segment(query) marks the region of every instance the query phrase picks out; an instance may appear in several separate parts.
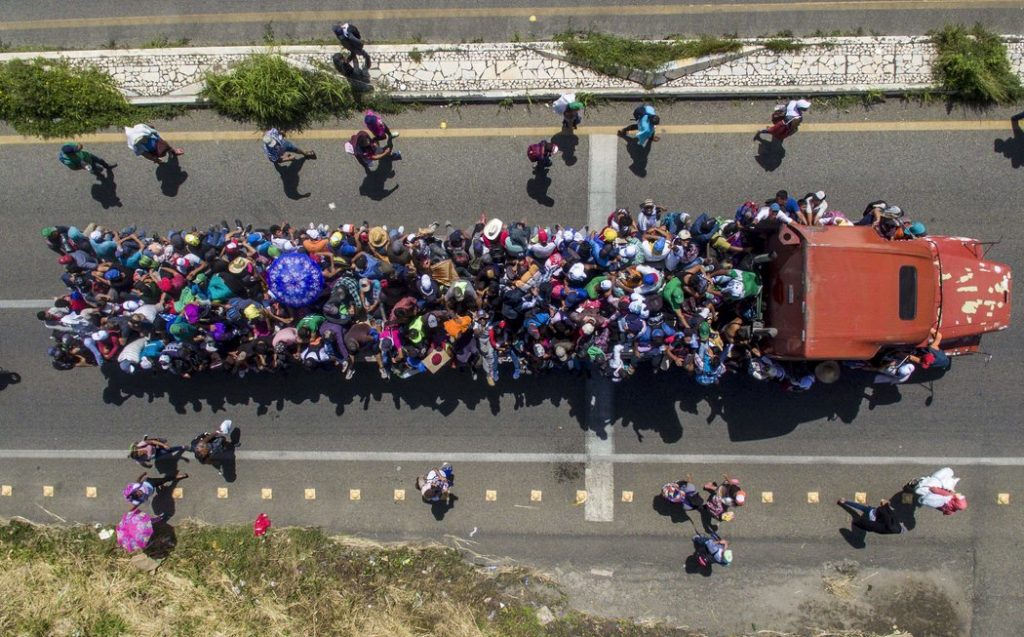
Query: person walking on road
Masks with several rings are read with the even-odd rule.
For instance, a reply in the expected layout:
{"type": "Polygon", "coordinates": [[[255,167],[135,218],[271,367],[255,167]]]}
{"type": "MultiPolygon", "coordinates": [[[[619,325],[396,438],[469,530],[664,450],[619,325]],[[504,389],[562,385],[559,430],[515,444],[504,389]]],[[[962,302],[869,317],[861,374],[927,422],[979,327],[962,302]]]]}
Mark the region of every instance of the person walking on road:
{"type": "Polygon", "coordinates": [[[542,141],[529,145],[527,149],[527,156],[530,161],[535,164],[535,171],[539,173],[545,171],[552,166],[552,161],[551,157],[559,152],[558,146],[546,140],[541,140],[542,141]]]}
{"type": "Polygon", "coordinates": [[[709,535],[695,534],[692,539],[698,564],[704,568],[710,568],[714,563],[723,566],[729,566],[733,560],[733,553],[729,546],[728,540],[722,539],[716,532],[709,535]]]}
{"type": "Polygon", "coordinates": [[[871,507],[867,505],[849,501],[841,497],[836,503],[855,516],[853,525],[862,530],[882,534],[898,534],[906,532],[906,528],[897,518],[894,510],[889,500],[882,499],[877,507],[871,507]]]}
{"type": "Polygon", "coordinates": [[[138,156],[142,156],[157,164],[163,163],[163,158],[171,155],[176,157],[184,154],[184,150],[180,148],[174,148],[164,140],[156,130],[147,124],[138,124],[132,127],[125,127],[124,131],[126,135],[128,147],[138,156]]]}
{"type": "Polygon", "coordinates": [[[224,420],[216,432],[205,432],[199,435],[191,441],[190,448],[199,463],[213,465],[222,476],[224,472],[223,466],[225,457],[239,445],[231,440],[234,427],[231,420],[224,420]]]}
{"type": "Polygon", "coordinates": [[[263,134],[262,141],[264,152],[269,161],[275,164],[279,164],[292,161],[300,157],[315,160],[317,157],[316,152],[303,150],[287,139],[285,134],[276,128],[271,128],[263,134]]]}
{"type": "Polygon", "coordinates": [[[562,116],[562,128],[567,129],[576,130],[582,121],[582,115],[584,108],[584,104],[576,99],[575,93],[562,94],[562,95],[552,103],[552,108],[555,113],[562,116]]]}
{"type": "Polygon", "coordinates": [[[73,142],[65,142],[57,155],[60,162],[72,170],[84,170],[103,180],[104,176],[99,169],[105,171],[107,179],[112,178],[112,170],[117,164],[109,164],[97,155],[84,150],[81,143],[73,142]]]}
{"type": "Polygon", "coordinates": [[[380,115],[371,109],[367,109],[364,114],[364,123],[372,136],[375,142],[385,141],[389,147],[393,144],[393,139],[399,137],[400,133],[391,130],[380,115]]]}
{"type": "Polygon", "coordinates": [[[367,131],[357,131],[345,145],[346,152],[354,156],[368,174],[374,167],[374,163],[389,156],[393,161],[402,159],[401,153],[393,148],[392,144],[388,144],[382,150],[367,131]]]}
{"type": "Polygon", "coordinates": [[[139,507],[158,491],[169,487],[173,488],[176,483],[189,477],[186,473],[177,472],[174,476],[168,476],[160,478],[150,478],[147,473],[141,474],[136,481],[127,485],[123,491],[123,495],[128,503],[132,505],[133,510],[139,507]]]}
{"type": "Polygon", "coordinates": [[[129,451],[129,457],[143,466],[148,468],[152,466],[150,463],[168,454],[179,454],[186,449],[182,446],[173,446],[169,445],[166,439],[150,437],[147,434],[142,440],[132,444],[129,451]]]}
{"type": "Polygon", "coordinates": [[[769,133],[774,140],[779,142],[796,133],[806,111],[810,109],[811,103],[804,99],[791,100],[786,104],[777,106],[771,117],[772,125],[757,132],[754,137],[754,141],[761,141],[761,135],[769,133]]]}
{"type": "Polygon", "coordinates": [[[948,516],[967,508],[967,498],[956,490],[960,478],[955,477],[953,469],[946,467],[936,471],[931,475],[920,477],[908,483],[907,487],[912,490],[918,496],[917,503],[922,506],[933,508],[948,516]]]}
{"type": "Polygon", "coordinates": [[[649,104],[644,104],[634,109],[633,114],[634,123],[627,126],[619,130],[617,134],[621,137],[627,137],[628,132],[632,131],[636,131],[635,140],[640,146],[645,146],[650,142],[660,141],[660,137],[655,134],[657,125],[660,124],[660,118],[657,114],[653,106],[649,104]]]}
{"type": "Polygon", "coordinates": [[[341,44],[349,53],[346,62],[352,64],[358,54],[364,61],[363,71],[370,69],[371,64],[371,60],[364,47],[364,43],[360,32],[355,25],[348,23],[336,23],[333,27],[333,31],[341,44]]]}
{"type": "Polygon", "coordinates": [[[454,482],[454,473],[451,464],[446,462],[439,467],[433,468],[424,475],[416,478],[416,486],[425,502],[436,503],[443,500],[447,502],[451,496],[450,489],[454,482]]]}

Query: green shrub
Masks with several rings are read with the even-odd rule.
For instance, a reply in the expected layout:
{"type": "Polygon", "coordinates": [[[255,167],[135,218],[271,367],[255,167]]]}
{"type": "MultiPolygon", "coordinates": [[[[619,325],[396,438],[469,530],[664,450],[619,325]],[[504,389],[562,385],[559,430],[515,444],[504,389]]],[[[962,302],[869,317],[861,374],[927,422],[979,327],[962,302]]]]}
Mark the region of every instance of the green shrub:
{"type": "Polygon", "coordinates": [[[308,70],[297,68],[272,52],[252,55],[225,72],[208,72],[205,77],[206,84],[201,94],[221,114],[237,121],[255,123],[261,128],[275,127],[290,130],[300,130],[315,122],[323,121],[332,116],[349,115],[355,104],[350,86],[346,81],[324,69],[308,70]]]}
{"type": "Polygon", "coordinates": [[[947,25],[942,30],[930,33],[932,42],[936,46],[938,54],[932,70],[941,87],[955,100],[985,105],[990,104],[1007,104],[1019,100],[1024,92],[1019,79],[1012,69],[1007,54],[1007,49],[1000,37],[978,24],[970,29],[957,25],[947,25]]]}
{"type": "Polygon", "coordinates": [[[37,58],[32,60],[14,60],[0,65],[0,117],[21,134],[45,137],[69,137],[84,133],[90,133],[110,126],[128,124],[138,111],[128,103],[109,74],[93,66],[72,66],[66,60],[37,58]]]}
{"type": "Polygon", "coordinates": [[[799,51],[807,45],[789,38],[772,38],[761,45],[768,50],[777,53],[787,53],[799,51]]]}
{"type": "Polygon", "coordinates": [[[559,42],[572,61],[602,73],[614,75],[622,68],[644,71],[652,71],[674,60],[734,51],[740,49],[742,45],[733,39],[701,35],[697,40],[675,40],[664,42],[649,42],[590,31],[582,33],[567,32],[556,35],[554,39],[559,42]]]}

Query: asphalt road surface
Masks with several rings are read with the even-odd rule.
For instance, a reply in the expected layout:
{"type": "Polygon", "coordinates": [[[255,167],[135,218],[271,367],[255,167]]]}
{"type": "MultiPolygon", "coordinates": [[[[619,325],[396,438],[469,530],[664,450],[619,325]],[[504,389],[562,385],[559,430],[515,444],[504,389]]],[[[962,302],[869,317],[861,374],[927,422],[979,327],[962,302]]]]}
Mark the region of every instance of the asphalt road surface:
{"type": "Polygon", "coordinates": [[[25,143],[1,131],[0,338],[0,488],[0,517],[113,523],[121,510],[119,488],[140,471],[122,455],[129,442],[147,433],[183,442],[229,417],[241,428],[243,445],[225,477],[191,463],[173,517],[247,523],[264,510],[279,524],[312,524],[381,539],[432,539],[461,546],[487,564],[497,555],[533,564],[560,576],[581,609],[663,619],[725,633],[774,617],[781,628],[856,614],[839,597],[821,591],[823,579],[847,572],[877,617],[893,617],[919,635],[1012,635],[1023,618],[1024,579],[1018,570],[1022,451],[1019,424],[1023,342],[1018,328],[984,338],[985,354],[958,360],[944,378],[881,389],[853,376],[797,396],[735,378],[708,392],[679,376],[645,373],[615,388],[566,376],[528,377],[491,388],[454,373],[387,383],[365,368],[348,384],[333,374],[184,381],[81,370],[57,373],[46,362],[47,335],[34,318],[36,301],[59,293],[56,258],[39,242],[38,227],[56,222],[165,229],[241,218],[254,223],[373,220],[409,228],[437,220],[469,225],[481,211],[509,219],[584,225],[596,193],[605,190],[624,206],[649,197],[678,210],[728,212],[747,198],[766,198],[783,186],[798,194],[823,187],[835,208],[856,213],[872,198],[893,200],[935,232],[998,240],[988,258],[1018,266],[1024,246],[1013,224],[1024,141],[1015,139],[1003,111],[975,113],[899,104],[844,112],[817,110],[779,158],[758,161],[751,135],[768,109],[764,103],[666,104],[663,136],[646,159],[605,134],[632,110],[631,105],[610,103],[589,114],[570,160],[557,159],[544,197],[531,180],[525,145],[555,131],[552,114],[540,107],[429,109],[393,117],[404,157],[390,178],[370,184],[340,146],[353,121],[308,132],[300,144],[316,149],[320,158],[301,167],[295,200],[260,150],[257,134],[201,115],[156,124],[169,140],[185,139],[180,171],[157,174],[153,165],[130,156],[121,139],[86,146],[118,164],[116,198],[55,162],[56,143],[25,143]],[[662,483],[691,474],[702,482],[727,472],[741,477],[753,500],[722,533],[734,541],[738,563],[707,578],[685,572],[692,524],[654,500],[662,483]],[[918,509],[903,537],[869,537],[866,549],[838,532],[848,519],[832,502],[862,492],[870,502],[896,494],[903,483],[947,463],[957,468],[972,507],[952,518],[918,509]],[[415,497],[413,477],[445,459],[457,466],[455,508],[432,512],[415,497]],[[717,593],[750,598],[750,609],[726,619],[708,601],[717,593]],[[878,591],[917,590],[903,606],[878,591]],[[614,186],[592,180],[592,170],[614,174],[614,186]],[[697,122],[703,129],[670,128],[697,122]],[[927,130],[905,132],[909,122],[927,130]]]}
{"type": "Polygon", "coordinates": [[[800,36],[839,34],[923,34],[947,23],[982,24],[1001,33],[1019,33],[1024,27],[1024,4],[1019,0],[837,0],[780,2],[757,0],[670,3],[656,0],[642,0],[626,3],[604,0],[537,2],[486,0],[421,4],[414,0],[354,1],[341,8],[335,4],[305,0],[283,4],[266,0],[225,0],[214,4],[197,0],[172,2],[138,1],[128,6],[116,0],[96,0],[86,3],[4,1],[0,3],[0,40],[11,46],[74,48],[151,45],[187,40],[194,45],[213,45],[263,43],[269,36],[283,41],[334,40],[329,26],[336,21],[351,21],[358,25],[369,42],[457,42],[547,39],[561,31],[593,29],[645,38],[675,35],[728,34],[751,37],[787,32],[800,36]]]}

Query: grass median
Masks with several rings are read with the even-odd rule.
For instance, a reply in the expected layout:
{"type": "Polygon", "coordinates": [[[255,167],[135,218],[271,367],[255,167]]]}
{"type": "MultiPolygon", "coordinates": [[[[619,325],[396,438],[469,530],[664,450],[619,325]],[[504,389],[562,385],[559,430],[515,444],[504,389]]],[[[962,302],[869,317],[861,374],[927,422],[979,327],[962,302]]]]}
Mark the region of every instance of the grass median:
{"type": "MultiPolygon", "coordinates": [[[[159,528],[148,552],[161,563],[154,572],[139,570],[112,539],[102,540],[95,528],[42,526],[14,520],[0,527],[0,635],[35,637],[204,636],[215,634],[230,637],[306,635],[406,637],[698,637],[702,634],[688,629],[590,617],[566,610],[567,600],[555,584],[541,575],[522,568],[485,568],[468,563],[454,548],[378,544],[345,537],[331,537],[309,528],[274,528],[263,538],[255,538],[250,527],[191,524],[159,528]]],[[[855,630],[817,633],[837,637],[865,635],[855,630]]]]}

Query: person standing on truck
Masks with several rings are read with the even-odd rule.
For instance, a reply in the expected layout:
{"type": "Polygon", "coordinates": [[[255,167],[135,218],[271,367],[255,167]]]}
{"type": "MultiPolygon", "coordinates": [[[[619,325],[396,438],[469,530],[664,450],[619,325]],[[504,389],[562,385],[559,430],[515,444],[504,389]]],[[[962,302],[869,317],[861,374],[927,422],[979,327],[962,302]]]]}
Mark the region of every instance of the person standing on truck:
{"type": "Polygon", "coordinates": [[[930,339],[927,345],[923,348],[919,349],[912,355],[908,356],[908,360],[924,369],[948,370],[951,366],[951,359],[941,348],[942,334],[935,328],[931,328],[929,333],[930,339]]]}

